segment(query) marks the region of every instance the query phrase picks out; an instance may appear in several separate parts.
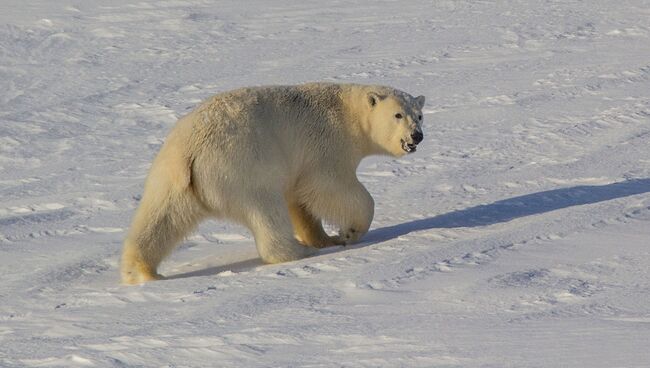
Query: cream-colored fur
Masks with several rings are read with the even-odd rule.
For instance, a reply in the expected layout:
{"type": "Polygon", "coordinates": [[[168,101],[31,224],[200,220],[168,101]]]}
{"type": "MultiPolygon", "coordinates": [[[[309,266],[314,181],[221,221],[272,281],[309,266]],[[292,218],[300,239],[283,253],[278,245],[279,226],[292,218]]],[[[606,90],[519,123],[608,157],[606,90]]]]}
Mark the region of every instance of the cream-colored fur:
{"type": "Polygon", "coordinates": [[[239,89],[214,96],[177,123],[154,161],[145,184],[144,194],[124,244],[121,267],[123,283],[133,284],[161,278],[155,270],[164,257],[202,220],[209,217],[233,219],[252,230],[260,257],[267,263],[291,261],[312,254],[314,248],[355,242],[368,231],[374,212],[374,200],[356,177],[356,169],[362,158],[372,154],[403,155],[414,146],[413,133],[421,130],[421,113],[424,97],[414,97],[390,87],[315,83],[296,86],[276,86],[239,89]],[[322,220],[337,225],[341,228],[338,236],[330,236],[323,231],[322,220]]]}

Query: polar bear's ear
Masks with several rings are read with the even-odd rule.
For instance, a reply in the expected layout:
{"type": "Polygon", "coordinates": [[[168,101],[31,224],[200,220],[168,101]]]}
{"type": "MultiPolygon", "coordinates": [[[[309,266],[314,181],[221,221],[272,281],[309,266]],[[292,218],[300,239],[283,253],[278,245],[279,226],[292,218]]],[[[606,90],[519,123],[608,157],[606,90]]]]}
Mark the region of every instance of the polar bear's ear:
{"type": "Polygon", "coordinates": [[[419,109],[422,109],[424,105],[425,101],[425,96],[421,95],[417,97],[416,96],[415,101],[419,109]]]}
{"type": "Polygon", "coordinates": [[[375,106],[377,103],[385,98],[385,96],[382,96],[374,92],[369,92],[367,96],[368,99],[368,103],[371,108],[375,106]]]}

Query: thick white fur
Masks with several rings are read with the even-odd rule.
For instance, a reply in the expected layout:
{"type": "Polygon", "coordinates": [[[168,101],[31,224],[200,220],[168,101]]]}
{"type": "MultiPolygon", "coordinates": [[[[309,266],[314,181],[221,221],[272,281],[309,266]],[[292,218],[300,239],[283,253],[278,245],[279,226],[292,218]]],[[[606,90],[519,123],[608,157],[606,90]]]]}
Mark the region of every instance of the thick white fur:
{"type": "Polygon", "coordinates": [[[277,86],[239,89],[214,96],[177,123],[154,161],[145,184],[144,194],[124,244],[121,266],[122,283],[133,284],[161,278],[156,271],[158,265],[185,236],[202,220],[208,217],[229,218],[247,226],[253,233],[260,256],[267,264],[299,259],[312,253],[314,248],[354,242],[367,232],[373,217],[374,201],[356,176],[356,169],[362,158],[372,154],[404,155],[403,141],[412,143],[411,134],[421,128],[421,112],[424,96],[416,98],[390,87],[315,83],[296,86],[277,86]],[[323,232],[322,220],[340,226],[340,235],[333,237],[323,232]]]}

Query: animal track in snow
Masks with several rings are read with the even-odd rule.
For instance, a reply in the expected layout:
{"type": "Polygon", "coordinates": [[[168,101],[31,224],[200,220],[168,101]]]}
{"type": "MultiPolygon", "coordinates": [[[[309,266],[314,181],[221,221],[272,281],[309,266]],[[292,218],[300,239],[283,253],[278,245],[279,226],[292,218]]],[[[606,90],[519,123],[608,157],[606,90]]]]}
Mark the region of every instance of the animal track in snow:
{"type": "Polygon", "coordinates": [[[35,224],[63,220],[72,216],[75,215],[76,211],[71,210],[59,203],[50,203],[46,204],[39,204],[27,206],[21,206],[9,207],[4,209],[0,209],[0,216],[5,215],[0,218],[0,226],[10,226],[18,224],[35,224]]]}

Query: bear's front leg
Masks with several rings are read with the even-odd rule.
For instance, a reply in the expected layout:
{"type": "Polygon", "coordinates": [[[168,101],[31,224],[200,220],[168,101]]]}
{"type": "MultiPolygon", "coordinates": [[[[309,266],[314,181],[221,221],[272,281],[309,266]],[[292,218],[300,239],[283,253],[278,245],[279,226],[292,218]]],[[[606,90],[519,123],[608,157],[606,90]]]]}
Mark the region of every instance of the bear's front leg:
{"type": "Polygon", "coordinates": [[[288,205],[289,212],[295,235],[298,240],[305,245],[317,248],[323,248],[338,245],[344,245],[345,243],[338,238],[329,236],[324,230],[322,226],[321,220],[318,219],[303,206],[294,202],[289,202],[288,205]]]}
{"type": "Polygon", "coordinates": [[[369,230],[374,214],[374,201],[372,197],[363,185],[358,180],[353,184],[346,186],[344,191],[336,199],[341,209],[341,217],[337,223],[340,225],[339,234],[334,240],[347,245],[357,243],[369,230]]]}
{"type": "Polygon", "coordinates": [[[294,237],[292,225],[287,206],[281,195],[260,189],[244,197],[252,200],[242,208],[246,209],[243,214],[246,223],[253,233],[258,251],[263,261],[267,263],[278,263],[297,260],[316,253],[313,249],[301,245],[294,237]]]}

